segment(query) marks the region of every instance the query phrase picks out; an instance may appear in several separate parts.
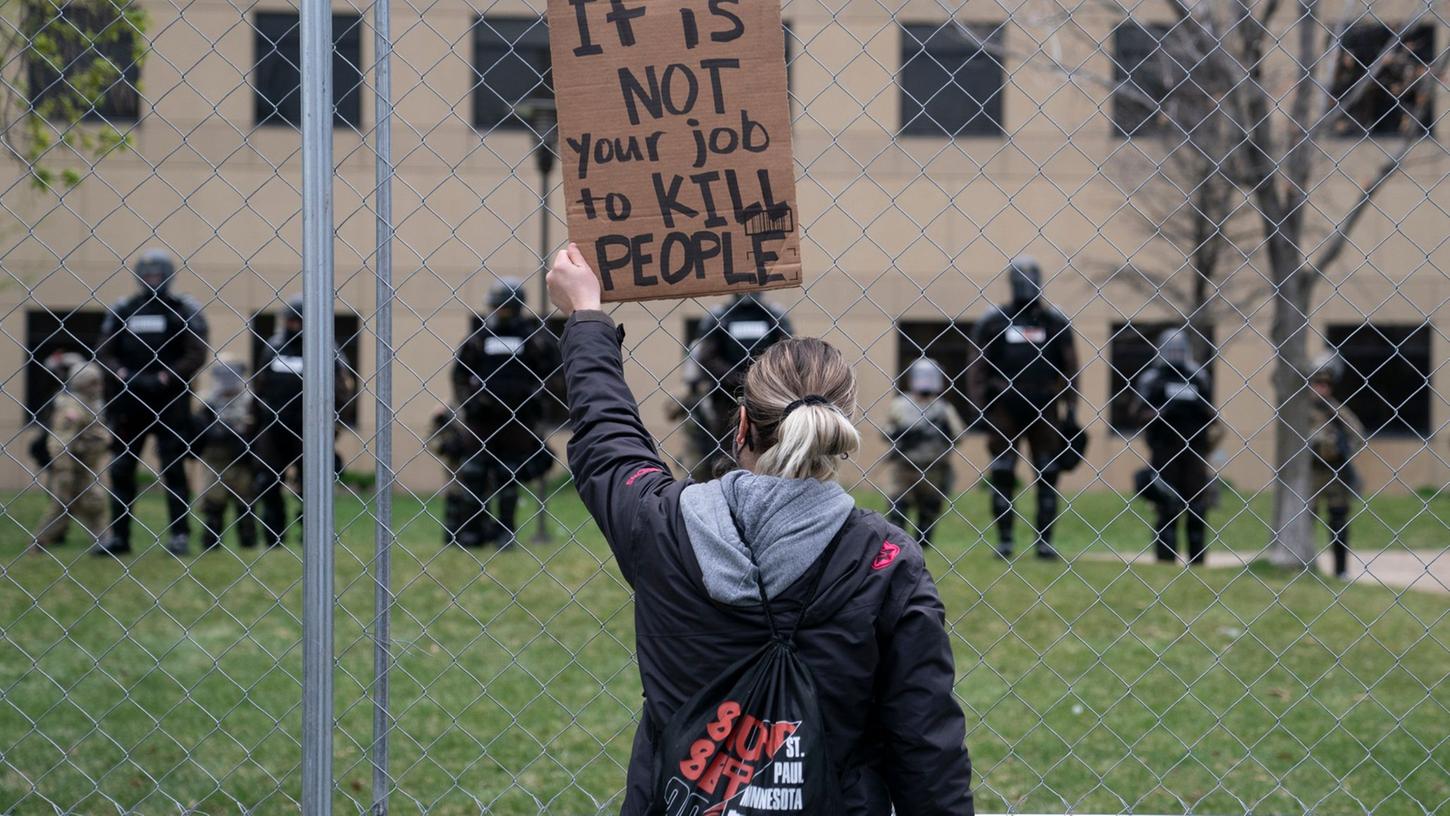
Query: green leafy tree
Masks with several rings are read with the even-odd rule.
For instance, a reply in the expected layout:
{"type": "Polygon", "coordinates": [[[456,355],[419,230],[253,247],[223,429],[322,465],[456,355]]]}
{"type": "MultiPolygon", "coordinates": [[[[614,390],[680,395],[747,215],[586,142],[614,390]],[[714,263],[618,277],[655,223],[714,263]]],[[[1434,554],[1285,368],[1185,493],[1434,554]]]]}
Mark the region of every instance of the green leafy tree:
{"type": "Polygon", "coordinates": [[[86,167],[131,145],[125,126],[139,114],[139,72],[146,53],[147,14],[132,0],[0,0],[0,65],[5,66],[0,81],[0,144],[8,157],[23,167],[34,186],[46,190],[72,187],[82,180],[86,167]]]}

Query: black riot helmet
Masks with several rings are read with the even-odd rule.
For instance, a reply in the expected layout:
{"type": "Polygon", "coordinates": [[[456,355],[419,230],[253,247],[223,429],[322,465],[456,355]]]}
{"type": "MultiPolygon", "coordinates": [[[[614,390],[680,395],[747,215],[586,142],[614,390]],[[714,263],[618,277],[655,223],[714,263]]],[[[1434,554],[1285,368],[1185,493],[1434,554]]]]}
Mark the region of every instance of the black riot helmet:
{"type": "Polygon", "coordinates": [[[510,310],[515,313],[522,311],[525,305],[524,283],[519,278],[500,278],[490,289],[487,304],[489,308],[496,311],[501,310],[510,310]]]}
{"type": "Polygon", "coordinates": [[[1196,368],[1192,355],[1190,339],[1187,330],[1180,328],[1164,330],[1158,337],[1156,343],[1156,351],[1159,358],[1166,364],[1182,369],[1189,369],[1196,368]]]}
{"type": "Polygon", "coordinates": [[[1010,262],[1007,269],[1012,301],[1013,305],[1020,309],[1035,304],[1041,296],[1043,287],[1041,270],[1037,261],[1029,256],[1023,255],[1015,258],[1010,262]]]}
{"type": "Polygon", "coordinates": [[[133,270],[144,291],[159,293],[164,293],[169,287],[176,274],[176,266],[170,254],[160,249],[151,249],[143,253],[135,262],[133,270]]]}
{"type": "Polygon", "coordinates": [[[287,299],[279,314],[284,330],[290,333],[296,333],[302,329],[304,318],[304,297],[300,293],[287,299]]]}

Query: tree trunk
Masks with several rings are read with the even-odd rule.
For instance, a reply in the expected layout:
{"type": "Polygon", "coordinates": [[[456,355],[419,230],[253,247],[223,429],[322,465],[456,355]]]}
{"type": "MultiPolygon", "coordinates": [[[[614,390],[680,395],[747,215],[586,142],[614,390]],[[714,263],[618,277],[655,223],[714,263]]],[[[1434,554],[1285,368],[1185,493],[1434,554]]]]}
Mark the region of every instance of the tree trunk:
{"type": "Polygon", "coordinates": [[[1292,237],[1276,233],[1269,239],[1268,252],[1275,287],[1271,336],[1277,358],[1272,378],[1276,410],[1275,431],[1275,487],[1269,558],[1276,565],[1307,569],[1316,568],[1317,556],[1314,535],[1315,528],[1309,500],[1311,495],[1309,438],[1311,401],[1307,380],[1309,365],[1308,335],[1312,277],[1303,270],[1304,257],[1292,237]]]}

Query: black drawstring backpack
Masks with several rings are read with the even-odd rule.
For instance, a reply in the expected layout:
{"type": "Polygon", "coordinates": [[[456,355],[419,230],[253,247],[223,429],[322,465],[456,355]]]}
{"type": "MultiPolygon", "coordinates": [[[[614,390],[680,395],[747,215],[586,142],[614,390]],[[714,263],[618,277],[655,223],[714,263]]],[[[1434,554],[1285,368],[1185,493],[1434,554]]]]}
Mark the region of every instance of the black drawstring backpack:
{"type": "Polygon", "coordinates": [[[827,753],[826,726],[819,702],[815,678],[796,652],[795,635],[815,599],[822,577],[841,540],[840,532],[821,555],[797,620],[784,632],[775,622],[752,547],[741,537],[756,573],[756,581],[771,636],[759,649],[728,668],[682,706],[661,731],[657,741],[655,794],[652,813],[667,816],[834,816],[838,811],[839,778],[827,753]]]}

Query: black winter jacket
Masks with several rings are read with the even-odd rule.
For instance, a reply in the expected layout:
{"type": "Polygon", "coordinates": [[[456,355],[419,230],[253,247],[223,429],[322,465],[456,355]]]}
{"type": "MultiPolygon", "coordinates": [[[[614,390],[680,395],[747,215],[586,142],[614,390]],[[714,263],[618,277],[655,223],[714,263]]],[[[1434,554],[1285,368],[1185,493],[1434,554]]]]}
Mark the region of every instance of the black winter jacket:
{"type": "MultiPolygon", "coordinates": [[[[782,628],[797,616],[814,569],[825,568],[817,599],[796,638],[800,655],[816,676],[835,766],[840,770],[845,816],[930,815],[968,816],[974,812],[963,714],[952,694],[955,672],[941,601],[917,545],[875,513],[856,510],[848,520],[829,564],[814,566],[772,603],[782,628]]],[[[603,312],[578,312],[569,320],[562,345],[573,436],[568,448],[569,464],[581,497],[601,529],[635,595],[637,654],[645,700],[627,774],[627,792],[621,814],[637,816],[651,812],[656,734],[684,702],[717,674],[760,646],[769,636],[761,606],[726,606],[709,598],[678,506],[686,481],[675,480],[657,453],[622,374],[621,333],[603,312]]]]}

